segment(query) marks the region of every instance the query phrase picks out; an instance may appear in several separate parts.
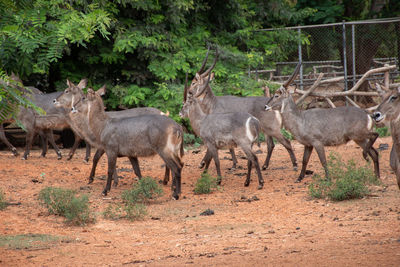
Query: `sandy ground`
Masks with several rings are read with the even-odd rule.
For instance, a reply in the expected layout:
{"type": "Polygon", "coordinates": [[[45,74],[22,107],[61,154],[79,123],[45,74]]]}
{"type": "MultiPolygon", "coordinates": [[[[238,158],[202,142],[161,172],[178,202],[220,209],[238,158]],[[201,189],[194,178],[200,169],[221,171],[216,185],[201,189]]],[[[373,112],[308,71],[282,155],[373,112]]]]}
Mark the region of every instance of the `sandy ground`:
{"type": "MultiPolygon", "coordinates": [[[[311,199],[308,194],[308,187],[312,176],[307,176],[301,184],[293,183],[299,173],[292,170],[288,153],[281,145],[277,145],[268,170],[262,172],[266,183],[262,190],[257,190],[257,179],[253,171],[252,182],[248,188],[243,187],[246,162],[243,158],[239,160],[240,169],[229,171],[231,164],[227,151],[220,151],[223,176],[221,189],[209,195],[194,195],[193,188],[202,171],[197,166],[204,153],[204,148],[197,154],[188,151],[184,157],[185,165],[182,176],[182,195],[179,201],[172,200],[169,186],[164,187],[164,196],[148,205],[148,213],[143,220],[137,221],[104,219],[101,214],[109,203],[120,203],[122,191],[130,188],[136,181],[128,160],[124,157],[118,160],[119,175],[123,176],[118,187],[112,189],[106,198],[100,195],[106,181],[100,179],[107,173],[105,156],[99,165],[96,178],[93,184],[87,185],[90,165],[83,162],[84,149],[80,149],[71,161],[57,160],[55,153],[50,150],[46,159],[41,159],[39,150],[33,150],[30,158],[26,161],[13,157],[10,151],[0,151],[0,187],[9,202],[21,202],[21,205],[11,206],[0,212],[0,232],[1,236],[23,234],[45,234],[63,237],[65,241],[60,241],[43,246],[24,249],[11,249],[5,246],[0,247],[0,266],[183,266],[400,266],[400,193],[388,163],[389,149],[380,152],[381,176],[384,185],[371,188],[371,194],[363,199],[339,202],[311,199]],[[49,214],[38,202],[38,191],[48,186],[70,188],[90,195],[91,208],[97,215],[97,222],[83,227],[65,225],[63,218],[49,214]],[[199,216],[205,209],[212,209],[216,214],[209,216],[199,216]]],[[[139,160],[143,175],[161,179],[164,172],[161,159],[156,156],[139,160]]],[[[352,158],[357,162],[363,163],[361,151],[353,142],[346,145],[327,149],[327,154],[331,151],[337,151],[345,161],[352,158]]],[[[308,168],[322,174],[322,168],[314,151],[308,168]]],[[[297,158],[301,164],[303,147],[294,140],[293,144],[297,158]]],[[[391,146],[391,138],[379,138],[375,144],[387,143],[391,146]]],[[[260,163],[264,160],[266,148],[263,143],[259,157],[260,163]]],[[[216,174],[213,163],[209,171],[212,175],[216,174]]],[[[64,158],[69,151],[63,150],[64,158]]]]}

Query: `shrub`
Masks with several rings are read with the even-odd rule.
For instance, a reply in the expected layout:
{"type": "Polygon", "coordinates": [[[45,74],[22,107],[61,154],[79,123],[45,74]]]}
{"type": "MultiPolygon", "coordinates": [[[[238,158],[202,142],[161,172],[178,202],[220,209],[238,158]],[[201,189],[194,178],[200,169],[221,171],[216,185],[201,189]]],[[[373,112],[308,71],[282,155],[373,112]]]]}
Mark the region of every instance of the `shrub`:
{"type": "Polygon", "coordinates": [[[162,187],[154,180],[150,177],[145,177],[141,179],[134,185],[133,185],[132,189],[124,191],[122,195],[122,199],[123,199],[125,203],[144,203],[148,201],[150,199],[155,199],[161,196],[162,196],[163,192],[162,187]]]}
{"type": "Polygon", "coordinates": [[[198,179],[195,185],[194,192],[196,194],[209,194],[214,190],[218,188],[217,184],[217,180],[215,177],[211,177],[208,173],[202,173],[201,177],[198,179]]]}
{"type": "Polygon", "coordinates": [[[327,198],[335,201],[339,201],[357,198],[361,198],[369,193],[367,185],[374,184],[379,184],[379,181],[372,170],[367,166],[361,167],[357,167],[353,159],[346,163],[342,162],[340,156],[331,153],[328,160],[329,179],[322,178],[318,175],[314,175],[313,180],[309,187],[309,192],[312,197],[317,198],[327,198]]]}
{"type": "Polygon", "coordinates": [[[0,192],[0,210],[6,209],[4,208],[7,206],[7,202],[5,201],[5,197],[3,192],[2,191],[1,189],[0,192]]]}
{"type": "Polygon", "coordinates": [[[390,132],[388,128],[389,127],[383,126],[385,127],[377,128],[376,127],[376,131],[379,135],[379,137],[383,137],[390,136],[390,132]]]}
{"type": "Polygon", "coordinates": [[[187,147],[189,145],[195,147],[193,148],[197,148],[203,143],[201,138],[196,136],[196,135],[188,133],[184,133],[184,143],[187,147]]]}
{"type": "Polygon", "coordinates": [[[89,223],[95,221],[90,209],[87,195],[77,196],[74,190],[59,188],[52,187],[48,187],[41,190],[39,194],[39,199],[43,205],[47,208],[50,214],[58,215],[66,218],[66,222],[76,225],[81,225],[89,223]]]}
{"type": "Polygon", "coordinates": [[[124,191],[122,194],[122,198],[125,205],[121,208],[115,207],[110,207],[108,211],[106,210],[109,216],[114,216],[114,218],[118,218],[125,217],[131,220],[137,220],[141,218],[147,214],[145,203],[146,203],[151,199],[155,199],[162,196],[163,192],[162,187],[154,180],[150,177],[145,177],[140,179],[138,183],[133,186],[132,189],[124,191]],[[125,212],[125,216],[123,215],[123,211],[125,212]]]}

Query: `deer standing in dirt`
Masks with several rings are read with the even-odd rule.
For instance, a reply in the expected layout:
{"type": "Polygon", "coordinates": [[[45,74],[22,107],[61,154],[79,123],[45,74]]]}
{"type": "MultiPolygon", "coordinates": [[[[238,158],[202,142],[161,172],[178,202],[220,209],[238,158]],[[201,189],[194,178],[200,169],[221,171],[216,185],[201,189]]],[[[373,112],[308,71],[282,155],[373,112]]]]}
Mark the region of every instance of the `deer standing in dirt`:
{"type": "Polygon", "coordinates": [[[374,120],[378,123],[384,123],[388,122],[390,125],[391,134],[393,143],[390,155],[390,165],[396,176],[397,183],[400,190],[400,160],[398,155],[400,155],[400,87],[396,90],[390,90],[385,93],[382,97],[382,102],[375,111],[373,115],[374,120]]]}
{"type": "Polygon", "coordinates": [[[128,157],[137,176],[141,177],[137,158],[151,156],[158,154],[163,160],[172,173],[173,178],[172,185],[174,199],[178,199],[181,192],[181,172],[183,165],[182,161],[183,153],[183,134],[182,127],[170,118],[162,115],[146,115],[134,117],[122,118],[111,118],[106,114],[101,96],[89,88],[88,94],[75,104],[70,116],[72,120],[83,122],[81,130],[85,132],[85,140],[87,140],[97,147],[104,150],[108,158],[108,170],[107,183],[102,194],[107,195],[111,188],[111,182],[113,174],[115,170],[117,157],[128,157]]]}
{"type": "MultiPolygon", "coordinates": [[[[208,168],[212,157],[217,170],[218,178],[218,184],[221,184],[221,176],[220,164],[218,156],[218,149],[225,148],[234,148],[238,146],[245,152],[248,160],[248,171],[246,180],[244,185],[249,187],[252,167],[253,164],[258,176],[259,184],[258,189],[262,189],[264,183],[257,157],[252,150],[253,143],[258,141],[260,126],[258,119],[248,113],[241,112],[227,113],[219,113],[205,114],[201,108],[197,100],[194,98],[185,102],[180,112],[180,116],[184,118],[189,117],[193,130],[199,134],[208,149],[204,158],[205,164],[205,172],[208,168]]],[[[202,86],[208,86],[210,79],[210,75],[207,80],[202,86]]]]}
{"type": "MultiPolygon", "coordinates": [[[[265,97],[247,97],[225,96],[215,96],[209,84],[205,87],[201,85],[211,73],[216,64],[218,57],[218,52],[217,52],[213,63],[207,70],[203,72],[205,66],[208,58],[208,51],[200,69],[193,80],[190,86],[184,91],[184,103],[188,99],[196,98],[203,111],[208,114],[216,113],[239,112],[243,112],[251,114],[260,121],[261,130],[266,136],[268,150],[266,158],[262,168],[263,170],[268,168],[270,159],[275,145],[272,138],[273,137],[285,147],[290,156],[294,169],[297,169],[297,162],[290,141],[283,136],[281,132],[282,124],[282,119],[279,112],[266,113],[264,107],[269,98],[265,97]]],[[[230,149],[233,162],[233,168],[235,168],[237,161],[233,149],[230,149]]],[[[294,76],[284,83],[288,85],[294,80],[294,76]]],[[[204,158],[201,165],[202,168],[204,160],[204,158]]]]}
{"type": "Polygon", "coordinates": [[[374,168],[375,174],[379,179],[379,171],[378,152],[372,146],[379,134],[373,131],[374,124],[372,118],[363,110],[359,108],[350,106],[325,109],[316,108],[308,110],[300,110],[295,103],[290,93],[282,86],[268,102],[265,107],[266,110],[279,111],[282,115],[284,127],[294,136],[297,141],[304,145],[304,151],[301,172],[296,182],[300,182],[304,178],[307,165],[314,147],[318,154],[321,163],[325,170],[326,177],[329,177],[327,166],[325,151],[324,146],[335,146],[346,143],[353,139],[363,150],[363,156],[367,161],[367,154],[371,157],[374,163],[374,168]]]}
{"type": "MultiPolygon", "coordinates": [[[[61,107],[70,110],[75,104],[78,101],[85,95],[82,89],[78,86],[76,86],[71,82],[67,79],[68,88],[66,88],[62,94],[52,101],[56,107],[61,107]]],[[[163,115],[168,116],[168,112],[167,114],[155,108],[149,107],[141,107],[118,111],[107,111],[106,113],[109,117],[114,118],[135,117],[135,116],[155,114],[153,115],[163,115]]],[[[93,162],[91,170],[89,177],[89,184],[94,181],[95,173],[97,165],[101,157],[104,155],[105,151],[98,148],[93,158],[93,162]]],[[[70,121],[71,127],[76,131],[81,133],[82,136],[85,133],[80,130],[83,125],[77,126],[77,122],[70,121]]],[[[169,176],[170,172],[167,166],[166,166],[163,184],[166,185],[169,180],[169,176]]],[[[114,185],[116,186],[118,183],[118,177],[116,171],[113,176],[114,176],[114,185]]],[[[101,97],[105,92],[105,87],[103,87],[97,92],[101,97]]],[[[78,122],[80,124],[82,123],[78,122]]]]}

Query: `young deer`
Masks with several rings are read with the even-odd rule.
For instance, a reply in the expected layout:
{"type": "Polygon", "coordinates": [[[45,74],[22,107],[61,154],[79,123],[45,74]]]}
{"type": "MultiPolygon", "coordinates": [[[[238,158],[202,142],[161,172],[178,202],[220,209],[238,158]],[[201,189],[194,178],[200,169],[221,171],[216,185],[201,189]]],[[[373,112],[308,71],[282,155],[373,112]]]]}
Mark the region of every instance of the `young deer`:
{"type": "MultiPolygon", "coordinates": [[[[209,84],[205,87],[201,85],[206,80],[208,76],[212,75],[211,71],[215,67],[218,57],[218,51],[216,54],[213,64],[207,70],[203,72],[208,56],[208,51],[207,54],[200,69],[193,80],[189,88],[186,89],[184,93],[184,102],[188,99],[196,98],[203,111],[208,114],[216,113],[239,112],[243,112],[251,114],[260,121],[261,130],[266,136],[266,138],[268,149],[266,158],[262,167],[263,170],[268,168],[270,159],[275,145],[272,138],[273,137],[286,148],[290,156],[291,161],[295,170],[297,169],[297,162],[290,141],[283,136],[281,132],[282,124],[282,119],[279,112],[265,113],[264,107],[269,98],[265,97],[247,97],[225,96],[215,96],[209,84]]],[[[236,158],[233,149],[230,149],[232,155],[233,165],[233,169],[236,165],[236,158]]],[[[295,77],[293,76],[284,83],[288,85],[293,81],[295,77]]]]}
{"type": "Polygon", "coordinates": [[[294,135],[295,139],[304,145],[304,152],[301,172],[296,182],[300,182],[304,177],[309,159],[314,147],[318,154],[321,163],[325,170],[326,177],[329,177],[326,160],[324,146],[334,146],[347,143],[350,140],[354,140],[359,146],[363,148],[363,156],[367,161],[367,153],[371,157],[374,163],[374,168],[375,174],[379,179],[379,170],[378,153],[372,146],[378,136],[377,132],[373,132],[373,121],[369,115],[362,109],[355,107],[342,107],[327,109],[321,109],[317,108],[308,110],[299,110],[290,94],[285,89],[281,87],[265,106],[266,110],[278,110],[282,115],[284,127],[294,135]]]}
{"type": "Polygon", "coordinates": [[[173,189],[173,198],[178,199],[181,192],[181,172],[183,165],[182,161],[183,151],[183,132],[181,126],[167,116],[159,115],[147,115],[135,117],[121,118],[110,118],[104,110],[104,106],[101,97],[89,88],[88,94],[74,105],[70,119],[83,122],[80,129],[87,134],[87,138],[97,147],[104,150],[108,158],[108,172],[107,183],[103,193],[105,196],[110,191],[112,177],[115,170],[117,157],[128,157],[137,176],[141,177],[140,170],[138,167],[138,157],[145,157],[157,154],[163,159],[168,168],[172,171],[173,175],[172,189],[173,189]]]}
{"type": "MultiPolygon", "coordinates": [[[[68,86],[60,96],[53,100],[54,105],[57,107],[61,107],[67,109],[71,109],[75,104],[78,101],[85,95],[82,89],[78,86],[76,86],[71,82],[67,79],[67,84],[68,86]]],[[[110,117],[114,118],[133,117],[143,115],[155,114],[169,116],[156,108],[148,107],[143,107],[141,108],[136,108],[119,111],[109,111],[105,113],[110,117]]],[[[97,149],[95,154],[93,158],[93,162],[89,178],[89,184],[94,181],[95,173],[98,162],[103,155],[104,155],[105,151],[101,149],[97,149]]],[[[163,183],[165,185],[168,183],[170,170],[166,167],[163,183]]],[[[76,126],[76,122],[70,121],[71,128],[72,128],[77,132],[81,132],[80,128],[84,126],[76,126]]],[[[105,95],[105,86],[104,86],[96,92],[100,95],[105,95]]],[[[114,185],[116,186],[118,183],[118,177],[116,173],[114,173],[114,185]]],[[[81,133],[82,136],[86,133],[81,133]]]]}
{"type": "MultiPolygon", "coordinates": [[[[248,160],[248,169],[247,178],[244,185],[249,187],[252,167],[254,165],[257,172],[259,183],[258,189],[262,189],[264,183],[257,157],[252,150],[252,146],[258,139],[260,128],[260,124],[257,118],[247,113],[242,112],[230,113],[221,113],[205,114],[198,103],[197,99],[190,99],[185,102],[180,112],[180,116],[184,118],[188,117],[194,131],[198,133],[207,147],[206,157],[204,157],[205,165],[205,171],[208,169],[211,159],[213,159],[217,170],[219,185],[221,182],[221,177],[220,164],[218,156],[218,149],[225,148],[233,148],[238,146],[242,148],[246,155],[248,160]]],[[[202,86],[207,86],[209,80],[202,86]]]]}
{"type": "Polygon", "coordinates": [[[390,165],[393,171],[395,172],[398,186],[400,190],[400,160],[398,155],[400,155],[400,87],[396,90],[392,90],[387,92],[383,97],[382,103],[378,107],[374,113],[373,117],[376,122],[383,123],[388,122],[390,125],[391,134],[393,143],[392,148],[390,155],[390,165]]]}

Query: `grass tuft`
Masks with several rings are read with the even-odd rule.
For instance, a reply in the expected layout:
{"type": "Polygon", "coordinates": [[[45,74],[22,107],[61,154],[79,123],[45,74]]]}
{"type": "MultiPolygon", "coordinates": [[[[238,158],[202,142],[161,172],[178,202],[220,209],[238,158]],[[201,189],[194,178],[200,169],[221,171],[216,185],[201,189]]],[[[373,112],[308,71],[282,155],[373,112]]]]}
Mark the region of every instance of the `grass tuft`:
{"type": "Polygon", "coordinates": [[[218,188],[217,182],[217,178],[211,176],[207,173],[202,173],[201,177],[198,179],[195,185],[194,192],[196,194],[209,194],[213,192],[214,190],[218,188]]]}

